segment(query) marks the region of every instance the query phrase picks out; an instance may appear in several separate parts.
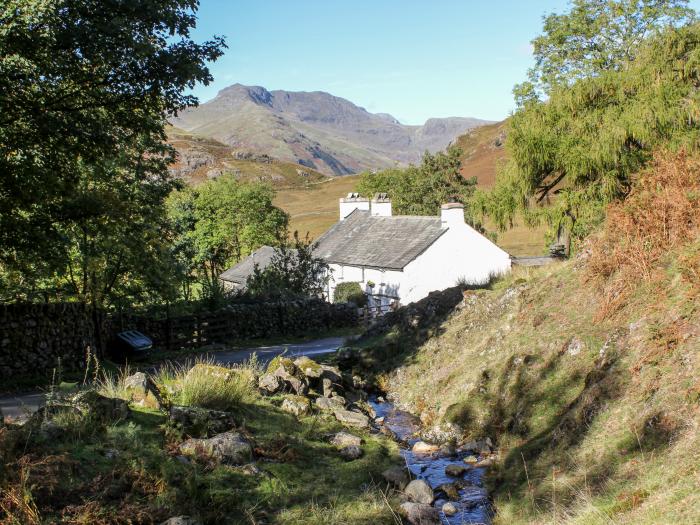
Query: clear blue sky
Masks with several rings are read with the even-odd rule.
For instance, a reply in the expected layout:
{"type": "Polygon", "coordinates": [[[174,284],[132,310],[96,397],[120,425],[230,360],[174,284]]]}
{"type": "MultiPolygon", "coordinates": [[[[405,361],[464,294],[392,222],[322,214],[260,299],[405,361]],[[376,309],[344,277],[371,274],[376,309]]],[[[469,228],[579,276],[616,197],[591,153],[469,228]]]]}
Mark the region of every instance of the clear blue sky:
{"type": "MultiPolygon", "coordinates": [[[[195,38],[201,40],[215,34],[226,36],[229,49],[211,68],[215,79],[213,84],[194,90],[202,102],[214,97],[219,90],[234,83],[297,91],[321,90],[346,98],[370,111],[390,113],[405,124],[421,124],[429,117],[468,116],[496,120],[506,117],[513,108],[512,86],[523,79],[532,62],[529,41],[541,31],[542,14],[566,10],[566,0],[202,0],[195,38]]],[[[691,5],[698,10],[700,0],[692,0],[691,5]]]]}

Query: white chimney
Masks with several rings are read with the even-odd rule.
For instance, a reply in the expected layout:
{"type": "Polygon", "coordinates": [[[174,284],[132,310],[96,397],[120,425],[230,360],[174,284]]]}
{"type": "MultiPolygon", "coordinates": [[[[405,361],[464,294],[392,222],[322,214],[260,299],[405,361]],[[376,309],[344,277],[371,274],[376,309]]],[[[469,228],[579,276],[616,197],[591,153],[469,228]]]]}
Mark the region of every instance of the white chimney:
{"type": "Polygon", "coordinates": [[[371,202],[371,215],[373,216],[392,217],[392,205],[391,201],[386,193],[377,193],[374,197],[371,202]]]}
{"type": "Polygon", "coordinates": [[[340,221],[344,220],[350,214],[357,209],[363,211],[370,211],[370,203],[369,199],[361,197],[358,193],[349,193],[346,198],[339,198],[339,203],[340,221]]]}
{"type": "Polygon", "coordinates": [[[441,224],[443,228],[447,228],[465,224],[464,215],[464,206],[460,203],[448,203],[441,206],[441,224]]]}

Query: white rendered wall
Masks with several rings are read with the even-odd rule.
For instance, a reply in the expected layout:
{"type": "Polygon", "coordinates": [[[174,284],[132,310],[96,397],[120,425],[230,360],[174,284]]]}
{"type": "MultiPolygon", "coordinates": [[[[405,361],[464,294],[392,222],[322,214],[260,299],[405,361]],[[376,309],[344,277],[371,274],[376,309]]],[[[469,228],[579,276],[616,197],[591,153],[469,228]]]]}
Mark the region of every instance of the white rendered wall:
{"type": "Polygon", "coordinates": [[[511,263],[509,254],[465,223],[461,224],[454,224],[427,250],[404,268],[406,286],[402,291],[402,304],[407,304],[424,298],[432,291],[445,289],[456,285],[460,279],[470,284],[486,284],[492,277],[502,275],[510,271],[511,263]]]}
{"type": "Polygon", "coordinates": [[[331,278],[329,282],[329,300],[333,299],[335,287],[339,282],[358,282],[365,292],[378,297],[377,301],[385,305],[390,304],[393,297],[398,297],[402,305],[417,301],[425,297],[432,291],[445,289],[454,286],[461,280],[471,284],[485,284],[494,276],[505,274],[510,271],[511,265],[510,255],[465,223],[450,226],[445,233],[422,254],[400,271],[391,270],[383,271],[377,269],[331,264],[331,278]],[[368,287],[369,282],[374,283],[374,287],[368,287]]]}

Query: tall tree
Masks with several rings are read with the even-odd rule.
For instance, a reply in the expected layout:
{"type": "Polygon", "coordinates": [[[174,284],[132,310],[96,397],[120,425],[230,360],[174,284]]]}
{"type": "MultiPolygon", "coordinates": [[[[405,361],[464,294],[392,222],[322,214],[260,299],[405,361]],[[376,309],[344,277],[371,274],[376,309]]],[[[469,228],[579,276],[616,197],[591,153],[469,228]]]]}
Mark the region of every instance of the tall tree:
{"type": "Polygon", "coordinates": [[[357,187],[357,191],[370,197],[376,193],[388,193],[392,200],[392,205],[396,213],[411,215],[438,215],[442,204],[453,201],[467,202],[474,191],[476,184],[476,178],[465,179],[460,172],[462,150],[455,146],[451,146],[446,151],[432,154],[426,151],[419,166],[412,165],[406,168],[393,168],[374,173],[362,173],[357,187]]]}
{"type": "Polygon", "coordinates": [[[545,220],[555,232],[570,233],[575,241],[584,237],[601,221],[607,204],[626,196],[636,173],[648,162],[655,148],[697,148],[700,137],[700,66],[700,23],[680,28],[672,28],[643,42],[634,52],[634,59],[623,67],[579,80],[571,85],[558,85],[551,89],[548,100],[531,102],[511,117],[507,142],[510,160],[498,177],[493,191],[479,194],[480,207],[493,217],[501,227],[507,227],[519,210],[531,224],[545,220]]]}
{"type": "Polygon", "coordinates": [[[0,174],[0,264],[6,270],[22,273],[29,268],[39,275],[53,275],[101,301],[104,284],[87,287],[81,284],[91,280],[76,276],[76,264],[81,268],[118,263],[95,271],[114,284],[129,273],[144,275],[145,261],[135,259],[140,238],[142,254],[150,251],[145,242],[159,235],[142,235],[149,224],[157,224],[162,200],[169,190],[167,168],[174,151],[164,142],[167,115],[197,102],[185,92],[199,82],[207,83],[212,79],[206,64],[220,56],[225,43],[220,37],[198,45],[189,35],[195,23],[198,0],[7,0],[0,5],[0,174]],[[93,255],[103,250],[116,256],[99,264],[93,255]],[[144,220],[130,223],[139,213],[144,220]],[[122,249],[133,247],[129,255],[122,249]]]}
{"type": "Polygon", "coordinates": [[[521,105],[537,96],[537,92],[548,94],[554,86],[569,85],[578,80],[595,76],[605,71],[617,70],[624,67],[636,58],[640,45],[648,38],[669,27],[678,27],[694,19],[695,12],[687,6],[689,0],[573,0],[569,11],[563,14],[551,13],[543,18],[543,34],[532,40],[535,65],[529,72],[529,81],[515,87],[516,99],[521,105]]]}
{"type": "Polygon", "coordinates": [[[167,201],[171,225],[176,234],[172,244],[185,271],[197,276],[209,290],[216,289],[219,274],[229,265],[235,263],[262,245],[279,245],[284,241],[289,217],[281,210],[273,205],[274,190],[267,185],[256,183],[241,183],[231,176],[225,175],[194,188],[186,188],[172,194],[167,201]]]}

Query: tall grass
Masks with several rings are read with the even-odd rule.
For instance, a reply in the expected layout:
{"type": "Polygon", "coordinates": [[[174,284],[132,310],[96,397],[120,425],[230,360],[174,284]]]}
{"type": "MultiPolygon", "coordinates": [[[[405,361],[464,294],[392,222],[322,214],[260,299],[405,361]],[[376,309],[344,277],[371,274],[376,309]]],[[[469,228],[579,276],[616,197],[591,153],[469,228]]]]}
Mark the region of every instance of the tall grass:
{"type": "Polygon", "coordinates": [[[127,365],[116,372],[103,371],[101,375],[95,380],[95,387],[98,393],[106,397],[129,400],[130,396],[126,386],[126,379],[135,372],[127,365]]]}
{"type": "Polygon", "coordinates": [[[250,361],[239,365],[227,366],[218,365],[211,357],[199,358],[193,362],[183,364],[169,363],[160,368],[155,377],[155,382],[170,388],[173,404],[199,407],[225,411],[235,409],[253,400],[256,394],[256,379],[260,372],[260,367],[255,356],[250,361]]]}

